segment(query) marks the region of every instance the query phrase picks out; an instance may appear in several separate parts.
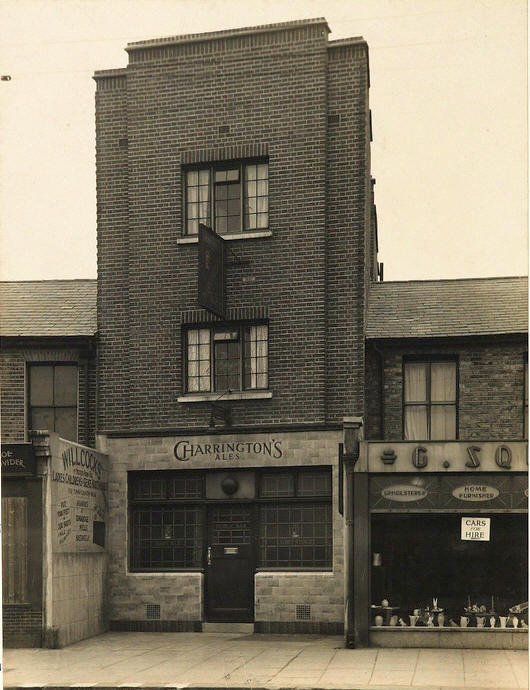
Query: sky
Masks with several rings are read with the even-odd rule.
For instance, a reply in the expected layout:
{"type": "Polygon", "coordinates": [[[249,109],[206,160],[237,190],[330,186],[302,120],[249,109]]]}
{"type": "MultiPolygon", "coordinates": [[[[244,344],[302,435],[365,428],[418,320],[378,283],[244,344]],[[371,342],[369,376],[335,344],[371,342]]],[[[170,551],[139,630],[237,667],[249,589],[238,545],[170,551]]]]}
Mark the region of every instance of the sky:
{"type": "Polygon", "coordinates": [[[379,260],[384,262],[384,280],[434,279],[527,274],[527,36],[526,1],[520,0],[233,0],[0,0],[0,75],[11,75],[11,81],[0,81],[0,279],[5,280],[96,278],[96,236],[94,70],[127,66],[126,44],[130,41],[324,16],[331,30],[330,40],[361,35],[369,44],[371,85],[370,94],[373,127],[372,164],[379,226],[379,260]]]}

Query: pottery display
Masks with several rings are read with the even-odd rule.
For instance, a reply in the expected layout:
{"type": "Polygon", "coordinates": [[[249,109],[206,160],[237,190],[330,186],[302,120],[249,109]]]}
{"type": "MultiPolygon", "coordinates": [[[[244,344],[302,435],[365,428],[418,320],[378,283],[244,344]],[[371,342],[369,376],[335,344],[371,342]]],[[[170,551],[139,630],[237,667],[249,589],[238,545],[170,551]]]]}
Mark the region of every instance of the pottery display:
{"type": "Polygon", "coordinates": [[[492,628],[494,628],[496,623],[496,619],[495,616],[491,616],[489,620],[491,629],[492,628]]]}
{"type": "Polygon", "coordinates": [[[391,616],[389,624],[391,626],[396,626],[398,622],[398,616],[396,615],[392,615],[394,616],[391,616]]]}
{"type": "Polygon", "coordinates": [[[483,628],[484,626],[485,617],[481,616],[477,616],[476,618],[477,624],[477,628],[483,628]]]}
{"type": "Polygon", "coordinates": [[[375,626],[380,627],[383,625],[383,617],[380,615],[376,615],[374,621],[375,619],[375,626]]]}
{"type": "Polygon", "coordinates": [[[445,617],[443,613],[439,613],[437,619],[437,623],[439,627],[444,627],[445,617]]]}
{"type": "Polygon", "coordinates": [[[415,626],[417,621],[418,621],[419,616],[417,615],[409,615],[410,622],[410,626],[413,627],[415,626]]]}
{"type": "Polygon", "coordinates": [[[500,616],[499,619],[501,628],[506,628],[506,624],[508,619],[508,617],[504,616],[500,616]]]}
{"type": "Polygon", "coordinates": [[[469,620],[469,618],[465,616],[461,616],[460,619],[460,627],[467,627],[469,620]]]}

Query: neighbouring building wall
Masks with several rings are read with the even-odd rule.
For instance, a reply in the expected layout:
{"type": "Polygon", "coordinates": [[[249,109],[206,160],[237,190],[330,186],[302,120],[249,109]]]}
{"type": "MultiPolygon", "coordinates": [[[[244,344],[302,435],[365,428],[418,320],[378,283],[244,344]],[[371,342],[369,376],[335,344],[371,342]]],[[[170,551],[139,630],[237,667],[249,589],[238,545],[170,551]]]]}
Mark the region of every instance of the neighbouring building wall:
{"type": "MultiPolygon", "coordinates": [[[[524,411],[524,365],[527,354],[527,342],[522,339],[507,339],[494,336],[472,340],[421,344],[414,343],[389,345],[377,344],[383,355],[383,388],[384,394],[383,417],[383,439],[397,440],[403,438],[403,359],[409,356],[451,355],[457,357],[458,385],[457,395],[458,439],[522,439],[524,435],[523,427],[524,411]]],[[[370,395],[368,404],[370,412],[367,438],[376,439],[381,426],[380,413],[378,418],[378,402],[370,395]]],[[[376,354],[374,350],[368,359],[367,377],[373,378],[378,371],[376,354]]]]}
{"type": "Polygon", "coordinates": [[[34,363],[78,363],[78,442],[87,445],[93,445],[95,441],[96,393],[96,366],[95,355],[84,347],[68,345],[62,343],[46,346],[42,343],[13,343],[4,338],[0,360],[1,401],[2,413],[2,439],[4,443],[15,443],[27,440],[28,424],[28,393],[27,366],[34,363]]]}
{"type": "Polygon", "coordinates": [[[370,223],[372,204],[370,176],[370,144],[368,95],[369,83],[367,46],[361,40],[330,42],[328,54],[327,198],[327,281],[326,288],[327,346],[326,350],[327,421],[340,422],[344,416],[362,414],[364,406],[364,341],[365,267],[370,262],[366,251],[371,234],[370,223]]]}
{"type": "Polygon", "coordinates": [[[52,591],[53,627],[57,629],[57,646],[62,647],[103,632],[107,629],[106,601],[106,554],[72,554],[54,554],[53,559],[52,591]]]}

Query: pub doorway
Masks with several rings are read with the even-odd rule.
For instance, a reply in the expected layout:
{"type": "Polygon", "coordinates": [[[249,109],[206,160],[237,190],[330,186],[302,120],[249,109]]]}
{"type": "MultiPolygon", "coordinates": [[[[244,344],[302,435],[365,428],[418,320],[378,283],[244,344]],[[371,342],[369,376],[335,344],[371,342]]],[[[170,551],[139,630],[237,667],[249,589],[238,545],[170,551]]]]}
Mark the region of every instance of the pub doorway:
{"type": "Polygon", "coordinates": [[[254,608],[255,538],[254,534],[255,524],[254,507],[247,504],[225,504],[208,506],[206,569],[206,619],[212,622],[252,622],[254,618],[254,608]]]}

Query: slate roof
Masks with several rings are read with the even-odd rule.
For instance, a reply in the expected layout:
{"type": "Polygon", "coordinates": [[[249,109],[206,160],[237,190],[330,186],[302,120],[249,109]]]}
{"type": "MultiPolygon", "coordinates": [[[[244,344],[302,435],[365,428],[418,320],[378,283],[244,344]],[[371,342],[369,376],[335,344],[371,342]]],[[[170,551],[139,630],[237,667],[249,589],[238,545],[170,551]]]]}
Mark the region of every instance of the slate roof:
{"type": "Polygon", "coordinates": [[[97,329],[97,314],[96,310],[97,288],[97,280],[56,280],[0,282],[0,336],[93,336],[97,329]]]}
{"type": "Polygon", "coordinates": [[[503,277],[496,278],[462,279],[395,282],[379,282],[372,285],[369,292],[366,337],[371,339],[394,338],[446,337],[524,333],[528,331],[528,277],[503,277]]]}

